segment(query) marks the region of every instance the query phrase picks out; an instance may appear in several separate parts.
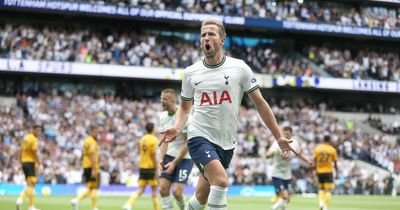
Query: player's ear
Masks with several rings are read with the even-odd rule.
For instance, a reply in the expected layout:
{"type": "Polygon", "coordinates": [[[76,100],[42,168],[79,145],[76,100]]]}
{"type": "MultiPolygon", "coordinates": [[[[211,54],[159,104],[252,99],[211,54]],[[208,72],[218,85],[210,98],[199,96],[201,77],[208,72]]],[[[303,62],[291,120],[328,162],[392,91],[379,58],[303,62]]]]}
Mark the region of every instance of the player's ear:
{"type": "Polygon", "coordinates": [[[221,46],[223,46],[225,41],[225,37],[221,38],[221,46]]]}

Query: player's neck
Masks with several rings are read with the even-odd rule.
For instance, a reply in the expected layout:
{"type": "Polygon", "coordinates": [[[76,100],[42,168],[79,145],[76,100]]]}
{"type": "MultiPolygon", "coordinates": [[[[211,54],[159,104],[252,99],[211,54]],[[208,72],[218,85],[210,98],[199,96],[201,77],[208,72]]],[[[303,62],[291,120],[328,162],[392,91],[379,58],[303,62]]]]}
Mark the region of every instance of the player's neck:
{"type": "Polygon", "coordinates": [[[175,106],[171,108],[172,109],[167,110],[168,114],[168,116],[171,116],[175,114],[177,110],[177,109],[175,106]]]}
{"type": "Polygon", "coordinates": [[[206,57],[204,59],[206,60],[204,60],[207,65],[214,66],[220,64],[222,62],[223,62],[225,55],[222,53],[217,53],[215,56],[210,58],[206,57]]]}

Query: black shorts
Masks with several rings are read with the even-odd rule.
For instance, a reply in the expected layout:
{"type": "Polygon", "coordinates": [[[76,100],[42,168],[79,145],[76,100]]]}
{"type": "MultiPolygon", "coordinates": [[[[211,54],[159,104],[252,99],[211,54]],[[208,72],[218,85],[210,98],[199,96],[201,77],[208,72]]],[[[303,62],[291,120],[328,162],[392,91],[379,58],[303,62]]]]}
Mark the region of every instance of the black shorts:
{"type": "Polygon", "coordinates": [[[83,179],[85,183],[90,182],[99,182],[99,178],[100,174],[98,172],[98,176],[94,178],[92,176],[92,169],[90,168],[84,168],[83,177],[83,179]]]}
{"type": "Polygon", "coordinates": [[[26,178],[29,177],[36,177],[35,164],[34,162],[23,162],[22,165],[23,172],[26,178]]]}
{"type": "Polygon", "coordinates": [[[140,169],[139,172],[139,179],[144,180],[151,180],[156,178],[155,175],[155,169],[140,169]]]}
{"type": "Polygon", "coordinates": [[[331,183],[333,183],[333,173],[319,173],[317,174],[318,176],[318,180],[320,184],[331,183]]]}

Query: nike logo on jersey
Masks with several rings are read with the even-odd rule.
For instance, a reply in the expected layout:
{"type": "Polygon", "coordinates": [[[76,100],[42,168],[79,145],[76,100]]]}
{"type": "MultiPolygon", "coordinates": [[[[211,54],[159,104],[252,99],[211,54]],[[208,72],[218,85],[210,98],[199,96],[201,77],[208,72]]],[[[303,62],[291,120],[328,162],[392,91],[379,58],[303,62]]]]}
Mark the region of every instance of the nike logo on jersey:
{"type": "Polygon", "coordinates": [[[193,83],[196,85],[194,86],[196,86],[204,81],[200,81],[198,82],[193,83]]]}

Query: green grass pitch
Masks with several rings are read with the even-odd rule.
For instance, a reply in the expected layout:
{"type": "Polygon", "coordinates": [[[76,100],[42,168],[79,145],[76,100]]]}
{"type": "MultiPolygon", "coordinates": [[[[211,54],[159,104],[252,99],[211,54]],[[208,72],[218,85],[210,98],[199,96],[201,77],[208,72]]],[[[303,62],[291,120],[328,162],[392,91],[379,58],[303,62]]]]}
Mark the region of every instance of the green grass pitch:
{"type": "MultiPolygon", "coordinates": [[[[374,196],[333,196],[333,203],[330,210],[400,210],[400,197],[374,196]]],[[[269,210],[271,206],[270,198],[254,197],[228,197],[228,210],[269,210]]],[[[42,210],[71,210],[70,202],[69,202],[72,197],[36,197],[36,207],[42,210]]],[[[310,198],[296,196],[293,197],[288,209],[291,210],[318,210],[317,204],[318,206],[317,198],[310,198]]],[[[119,210],[127,199],[127,197],[100,197],[98,206],[99,210],[119,210]]],[[[17,197],[13,196],[0,196],[0,210],[15,210],[15,201],[17,197]]],[[[137,202],[133,209],[134,210],[152,210],[152,206],[151,199],[147,196],[142,196],[137,202]]],[[[79,210],[91,210],[90,205],[90,199],[87,199],[81,202],[79,210]]],[[[23,210],[27,210],[27,201],[24,202],[23,210]]]]}

